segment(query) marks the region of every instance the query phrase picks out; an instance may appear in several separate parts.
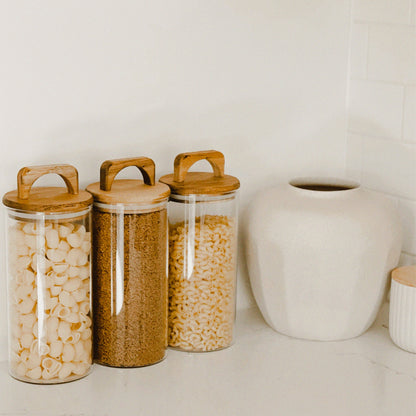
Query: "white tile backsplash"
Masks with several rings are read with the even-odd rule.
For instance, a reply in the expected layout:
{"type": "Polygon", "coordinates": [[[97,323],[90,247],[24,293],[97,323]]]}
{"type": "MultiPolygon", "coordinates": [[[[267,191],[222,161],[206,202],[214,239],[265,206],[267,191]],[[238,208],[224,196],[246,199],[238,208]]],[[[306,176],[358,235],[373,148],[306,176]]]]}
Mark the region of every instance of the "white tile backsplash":
{"type": "Polygon", "coordinates": [[[353,7],[351,45],[351,65],[349,99],[349,119],[347,143],[347,174],[354,179],[359,178],[365,187],[384,193],[396,200],[404,226],[404,244],[401,264],[416,264],[416,0],[353,0],[353,7]],[[365,30],[368,30],[368,37],[365,43],[365,30]]]}
{"type": "Polygon", "coordinates": [[[399,139],[401,136],[403,112],[403,100],[404,88],[399,85],[395,85],[357,80],[352,80],[350,84],[349,101],[349,131],[366,135],[374,135],[386,138],[399,139]]]}
{"type": "Polygon", "coordinates": [[[356,23],[352,23],[351,36],[351,44],[355,46],[351,50],[350,62],[351,78],[365,78],[367,75],[367,64],[368,42],[368,24],[356,23]]]}
{"type": "Polygon", "coordinates": [[[390,26],[386,25],[374,25],[369,28],[368,45],[368,79],[402,83],[412,83],[416,82],[416,27],[394,25],[390,26]]]}
{"type": "Polygon", "coordinates": [[[349,178],[361,183],[362,167],[362,137],[351,133],[347,136],[346,159],[346,172],[349,178]]]}
{"type": "Polygon", "coordinates": [[[405,231],[404,236],[403,247],[403,251],[410,253],[416,253],[416,200],[414,201],[401,199],[399,198],[398,202],[398,206],[400,214],[402,220],[403,228],[405,231]]]}
{"type": "Polygon", "coordinates": [[[369,137],[364,137],[362,145],[362,181],[363,185],[371,189],[388,193],[388,194],[413,200],[416,200],[416,145],[369,137]]]}
{"type": "Polygon", "coordinates": [[[404,111],[403,128],[403,136],[404,140],[411,142],[416,142],[416,86],[406,86],[405,91],[404,111]]]}
{"type": "Polygon", "coordinates": [[[355,20],[362,20],[370,22],[396,23],[403,24],[409,23],[410,18],[409,14],[412,0],[355,0],[353,11],[355,20]]]}
{"type": "Polygon", "coordinates": [[[416,255],[413,255],[403,252],[400,258],[399,265],[400,266],[416,265],[416,255]]]}

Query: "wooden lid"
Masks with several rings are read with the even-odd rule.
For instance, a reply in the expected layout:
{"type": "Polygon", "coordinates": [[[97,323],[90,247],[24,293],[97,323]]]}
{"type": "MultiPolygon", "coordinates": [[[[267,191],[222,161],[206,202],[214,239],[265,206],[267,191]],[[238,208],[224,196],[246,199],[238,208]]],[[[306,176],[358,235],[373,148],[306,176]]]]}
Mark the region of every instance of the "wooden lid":
{"type": "Polygon", "coordinates": [[[394,269],[392,272],[392,279],[401,284],[412,287],[416,287],[416,266],[404,266],[394,269]]]}
{"type": "Polygon", "coordinates": [[[170,191],[169,187],[161,183],[155,183],[155,165],[152,159],[145,157],[137,157],[135,158],[130,158],[104,161],[101,166],[100,173],[100,182],[92,183],[85,189],[93,195],[95,202],[112,205],[119,203],[134,205],[149,205],[161,202],[169,197],[170,191]],[[129,166],[135,166],[141,171],[144,180],[134,179],[113,180],[120,171],[129,166]]]}
{"type": "Polygon", "coordinates": [[[77,169],[70,165],[44,165],[40,166],[25,167],[20,170],[17,177],[17,190],[11,191],[5,194],[3,198],[3,204],[7,207],[30,212],[59,213],[77,212],[85,209],[92,204],[93,200],[90,194],[84,191],[79,191],[78,174],[77,169]],[[32,187],[35,181],[41,176],[52,173],[57,174],[65,180],[66,187],[32,187]]]}
{"type": "Polygon", "coordinates": [[[166,184],[170,187],[172,194],[181,195],[189,195],[193,194],[206,195],[222,195],[237,190],[240,186],[239,180],[235,177],[224,174],[224,168],[225,162],[224,155],[220,152],[211,150],[209,151],[203,151],[184,153],[177,155],[174,162],[174,173],[161,177],[159,181],[166,184]],[[203,159],[207,160],[213,168],[213,172],[188,172],[189,168],[198,161],[203,159]]]}

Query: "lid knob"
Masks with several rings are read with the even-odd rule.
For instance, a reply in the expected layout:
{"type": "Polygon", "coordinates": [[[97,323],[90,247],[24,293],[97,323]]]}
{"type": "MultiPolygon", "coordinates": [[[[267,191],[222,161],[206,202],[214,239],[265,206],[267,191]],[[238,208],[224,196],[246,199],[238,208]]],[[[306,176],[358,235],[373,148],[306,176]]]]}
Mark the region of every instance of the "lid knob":
{"type": "Polygon", "coordinates": [[[224,170],[225,160],[224,156],[221,152],[213,150],[206,151],[200,151],[184,153],[178,154],[175,159],[174,164],[174,181],[179,183],[184,182],[187,173],[190,167],[198,161],[201,160],[207,160],[213,168],[214,173],[214,177],[220,178],[224,178],[224,170]]]}
{"type": "Polygon", "coordinates": [[[17,191],[19,199],[27,200],[32,186],[37,179],[47,174],[55,173],[62,177],[65,182],[69,194],[76,195],[79,193],[78,180],[78,174],[77,170],[74,166],[66,164],[60,165],[44,165],[21,168],[17,176],[17,191]]]}
{"type": "Polygon", "coordinates": [[[100,189],[104,191],[110,191],[114,180],[117,174],[123,169],[130,166],[135,166],[139,169],[143,176],[144,183],[151,186],[155,186],[155,165],[152,159],[145,157],[136,157],[134,158],[128,158],[109,160],[102,163],[100,170],[100,189]]]}

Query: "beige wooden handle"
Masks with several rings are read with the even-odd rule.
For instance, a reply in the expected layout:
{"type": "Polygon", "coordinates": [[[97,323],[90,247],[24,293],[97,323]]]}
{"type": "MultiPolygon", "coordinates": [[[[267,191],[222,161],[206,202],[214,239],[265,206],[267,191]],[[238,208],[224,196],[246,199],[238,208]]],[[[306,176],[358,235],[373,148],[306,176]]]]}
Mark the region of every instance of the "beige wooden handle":
{"type": "Polygon", "coordinates": [[[108,160],[104,162],[101,166],[100,171],[100,189],[104,191],[110,191],[114,180],[117,174],[123,169],[130,166],[136,166],[141,172],[143,176],[144,183],[147,185],[155,185],[155,165],[152,159],[145,157],[137,157],[135,158],[129,158],[112,160],[108,160]]]}
{"type": "Polygon", "coordinates": [[[180,183],[184,181],[187,173],[190,167],[195,163],[200,160],[207,160],[211,165],[213,169],[215,177],[224,177],[224,169],[225,161],[224,156],[221,152],[213,150],[207,151],[202,151],[183,153],[176,156],[174,163],[174,181],[180,183]]]}
{"type": "Polygon", "coordinates": [[[71,165],[64,164],[62,165],[46,165],[27,167],[22,168],[18,173],[17,180],[18,198],[25,200],[29,198],[29,193],[34,182],[40,177],[52,173],[57,174],[63,178],[67,187],[69,194],[77,195],[79,191],[78,174],[77,169],[71,165]]]}

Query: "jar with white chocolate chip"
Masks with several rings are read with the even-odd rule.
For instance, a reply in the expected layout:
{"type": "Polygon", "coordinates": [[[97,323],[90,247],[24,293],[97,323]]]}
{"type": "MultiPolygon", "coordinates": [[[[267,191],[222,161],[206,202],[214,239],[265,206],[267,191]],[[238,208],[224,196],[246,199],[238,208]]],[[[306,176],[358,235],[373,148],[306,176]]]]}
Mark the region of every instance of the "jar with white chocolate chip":
{"type": "Polygon", "coordinates": [[[3,203],[7,208],[7,258],[9,325],[9,369],[12,377],[27,382],[43,384],[52,384],[72,381],[86,376],[90,371],[92,360],[92,336],[90,302],[90,261],[91,243],[90,222],[92,197],[87,191],[79,191],[78,172],[72,165],[47,165],[22,168],[18,174],[18,189],[4,194],[3,203]],[[64,179],[66,187],[31,187],[40,176],[55,173],[64,179]]]}

